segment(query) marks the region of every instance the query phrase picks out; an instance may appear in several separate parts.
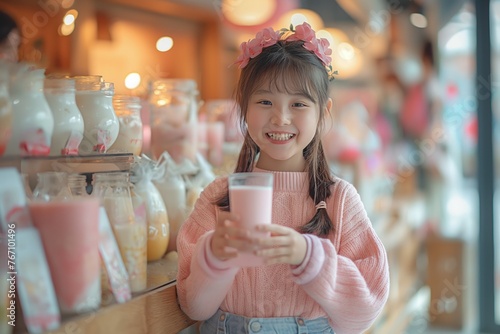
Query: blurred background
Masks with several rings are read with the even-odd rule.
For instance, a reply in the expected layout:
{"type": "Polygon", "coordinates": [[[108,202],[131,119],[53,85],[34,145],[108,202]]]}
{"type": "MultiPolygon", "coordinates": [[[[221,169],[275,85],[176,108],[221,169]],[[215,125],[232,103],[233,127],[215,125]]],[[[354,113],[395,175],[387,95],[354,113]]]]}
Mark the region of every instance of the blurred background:
{"type": "MultiPolygon", "coordinates": [[[[116,93],[134,95],[146,100],[151,91],[151,82],[163,78],[193,79],[197,85],[200,117],[210,106],[230,103],[238,73],[237,67],[232,65],[239,53],[239,44],[251,38],[260,29],[271,26],[277,29],[306,21],[322,36],[329,39],[333,48],[333,68],[338,71],[330,92],[334,102],[333,125],[322,141],[333,171],[354,184],[361,196],[375,228],[386,246],[390,260],[391,290],[389,302],[369,333],[500,333],[500,139],[500,104],[498,90],[500,67],[500,1],[492,0],[180,0],[0,0],[0,8],[14,17],[20,29],[19,59],[46,67],[46,74],[99,75],[114,83],[116,93]]],[[[220,162],[210,160],[218,174],[230,172],[234,162],[234,149],[226,145],[220,162]]],[[[148,153],[149,113],[143,107],[144,139],[143,152],[148,153]]]]}

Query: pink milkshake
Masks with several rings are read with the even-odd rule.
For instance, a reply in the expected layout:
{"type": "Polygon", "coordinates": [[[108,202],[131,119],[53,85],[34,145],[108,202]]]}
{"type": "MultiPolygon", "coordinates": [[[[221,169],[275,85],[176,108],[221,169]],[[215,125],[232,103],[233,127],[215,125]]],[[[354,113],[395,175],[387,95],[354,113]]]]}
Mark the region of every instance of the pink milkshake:
{"type": "Polygon", "coordinates": [[[84,312],[98,308],[101,303],[99,241],[99,200],[95,198],[80,198],[72,200],[45,202],[32,201],[28,204],[34,225],[39,230],[60,308],[62,313],[70,314],[84,312]]]}
{"type": "MultiPolygon", "coordinates": [[[[273,174],[269,173],[236,173],[229,176],[229,190],[230,208],[231,212],[241,217],[239,221],[240,226],[250,231],[254,230],[255,226],[259,225],[272,223],[272,207],[273,185],[273,174]]],[[[258,266],[263,264],[263,259],[250,253],[240,253],[236,258],[229,260],[231,264],[241,267],[258,266]]],[[[253,232],[253,236],[258,237],[267,237],[268,233],[253,232]]]]}

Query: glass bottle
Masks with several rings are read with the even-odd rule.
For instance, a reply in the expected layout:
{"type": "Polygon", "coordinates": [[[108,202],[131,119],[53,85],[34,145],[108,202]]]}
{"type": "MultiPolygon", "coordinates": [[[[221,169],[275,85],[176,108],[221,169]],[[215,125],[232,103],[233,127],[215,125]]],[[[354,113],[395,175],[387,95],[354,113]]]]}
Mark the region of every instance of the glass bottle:
{"type": "Polygon", "coordinates": [[[94,173],[94,186],[92,194],[99,197],[105,209],[119,247],[121,255],[129,276],[129,281],[132,292],[138,292],[144,290],[147,284],[147,227],[144,222],[136,221],[134,211],[131,195],[129,177],[129,173],[125,172],[112,172],[108,173],[94,173]]]}
{"type": "Polygon", "coordinates": [[[23,184],[26,197],[26,198],[29,202],[33,197],[33,192],[30,185],[29,180],[29,175],[24,173],[22,173],[21,176],[23,184]]]}
{"type": "Polygon", "coordinates": [[[143,140],[143,127],[141,117],[141,107],[140,98],[135,96],[119,95],[115,95],[113,98],[113,107],[120,124],[118,137],[108,151],[110,153],[132,153],[137,156],[139,156],[141,152],[143,140]]]}
{"type": "Polygon", "coordinates": [[[100,153],[106,153],[118,136],[119,128],[119,123],[114,111],[112,101],[114,93],[114,84],[109,82],[103,82],[101,76],[74,76],[75,82],[76,92],[75,96],[76,102],[84,120],[84,137],[79,147],[79,154],[84,155],[100,153]]]}
{"type": "Polygon", "coordinates": [[[68,186],[67,177],[67,173],[63,172],[51,172],[43,172],[37,173],[37,183],[33,192],[32,200],[43,201],[47,202],[56,199],[61,200],[71,199],[72,195],[70,190],[68,186]]]}
{"type": "Polygon", "coordinates": [[[77,174],[69,174],[68,177],[68,186],[74,198],[75,197],[85,197],[89,195],[86,188],[87,186],[86,176],[85,175],[77,174]]]}
{"type": "Polygon", "coordinates": [[[45,156],[49,155],[52,136],[54,128],[54,121],[51,110],[43,93],[43,88],[45,76],[45,69],[37,68],[31,64],[22,62],[15,64],[11,64],[10,89],[10,95],[12,103],[12,113],[13,117],[12,128],[12,135],[7,145],[6,155],[23,156],[45,156]]]}
{"type": "Polygon", "coordinates": [[[185,159],[189,159],[194,162],[196,158],[197,146],[197,123],[198,103],[197,98],[198,94],[196,82],[190,79],[163,79],[152,82],[152,91],[149,97],[150,110],[151,136],[151,152],[154,158],[158,159],[163,152],[167,151],[177,163],[181,162],[185,159]]]}
{"type": "Polygon", "coordinates": [[[51,144],[50,155],[78,155],[78,148],[83,138],[84,124],[83,118],[76,104],[75,95],[75,80],[70,78],[45,78],[44,93],[53,115],[54,119],[54,130],[51,144]]]}

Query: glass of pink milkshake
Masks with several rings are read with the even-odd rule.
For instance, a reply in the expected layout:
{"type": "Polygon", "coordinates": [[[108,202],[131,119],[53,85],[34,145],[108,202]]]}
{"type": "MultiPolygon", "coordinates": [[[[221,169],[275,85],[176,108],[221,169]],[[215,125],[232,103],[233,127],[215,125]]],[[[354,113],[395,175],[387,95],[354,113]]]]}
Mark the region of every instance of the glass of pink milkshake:
{"type": "MultiPolygon", "coordinates": [[[[252,172],[250,173],[236,173],[229,175],[228,180],[230,207],[231,212],[239,216],[239,223],[241,227],[253,232],[257,225],[268,224],[272,223],[273,173],[258,173],[252,172]]],[[[258,266],[263,264],[263,259],[250,253],[240,253],[236,258],[229,260],[233,265],[241,267],[258,266]]],[[[265,237],[269,234],[255,231],[253,233],[253,237],[265,237]]]]}
{"type": "Polygon", "coordinates": [[[101,297],[100,277],[99,234],[98,222],[99,216],[99,200],[95,198],[79,198],[68,200],[55,200],[47,202],[33,201],[29,203],[29,209],[34,224],[40,233],[54,287],[62,314],[73,314],[86,312],[100,307],[101,297]]]}

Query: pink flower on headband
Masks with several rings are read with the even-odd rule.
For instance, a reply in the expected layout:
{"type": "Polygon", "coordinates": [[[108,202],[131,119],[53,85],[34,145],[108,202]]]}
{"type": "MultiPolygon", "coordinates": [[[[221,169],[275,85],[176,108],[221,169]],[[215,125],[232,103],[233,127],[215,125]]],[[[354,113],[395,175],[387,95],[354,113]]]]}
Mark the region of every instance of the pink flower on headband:
{"type": "Polygon", "coordinates": [[[244,68],[248,63],[249,60],[257,56],[261,53],[263,48],[273,45],[279,40],[280,36],[279,32],[275,31],[271,28],[266,28],[261,31],[257,33],[256,38],[253,39],[246,42],[241,43],[240,47],[242,51],[242,54],[236,60],[235,64],[238,64],[240,69],[244,68]]]}
{"type": "Polygon", "coordinates": [[[295,27],[295,33],[286,38],[287,41],[295,41],[300,40],[306,42],[311,42],[316,39],[315,32],[307,22],[304,22],[304,23],[295,27]]]}
{"type": "Polygon", "coordinates": [[[329,42],[326,38],[322,38],[318,39],[314,38],[313,40],[304,44],[304,48],[315,53],[315,54],[322,62],[325,66],[326,66],[330,65],[332,58],[329,56],[332,54],[332,50],[329,47],[329,42]]]}
{"type": "Polygon", "coordinates": [[[275,31],[271,28],[266,28],[261,31],[257,33],[256,38],[259,41],[263,48],[266,47],[276,44],[280,37],[280,33],[277,31],[275,31]]]}
{"type": "Polygon", "coordinates": [[[255,38],[246,42],[241,43],[240,48],[242,52],[235,62],[242,69],[247,66],[249,60],[258,56],[262,52],[263,48],[276,44],[278,40],[282,39],[288,42],[295,41],[304,41],[304,48],[314,53],[324,65],[329,75],[329,79],[333,80],[333,75],[337,72],[333,72],[330,64],[332,59],[331,58],[332,50],[330,49],[328,40],[324,38],[317,39],[314,31],[308,23],[304,21],[304,23],[295,27],[295,29],[290,25],[290,29],[284,28],[279,31],[275,31],[271,28],[266,28],[257,33],[255,38]]]}

